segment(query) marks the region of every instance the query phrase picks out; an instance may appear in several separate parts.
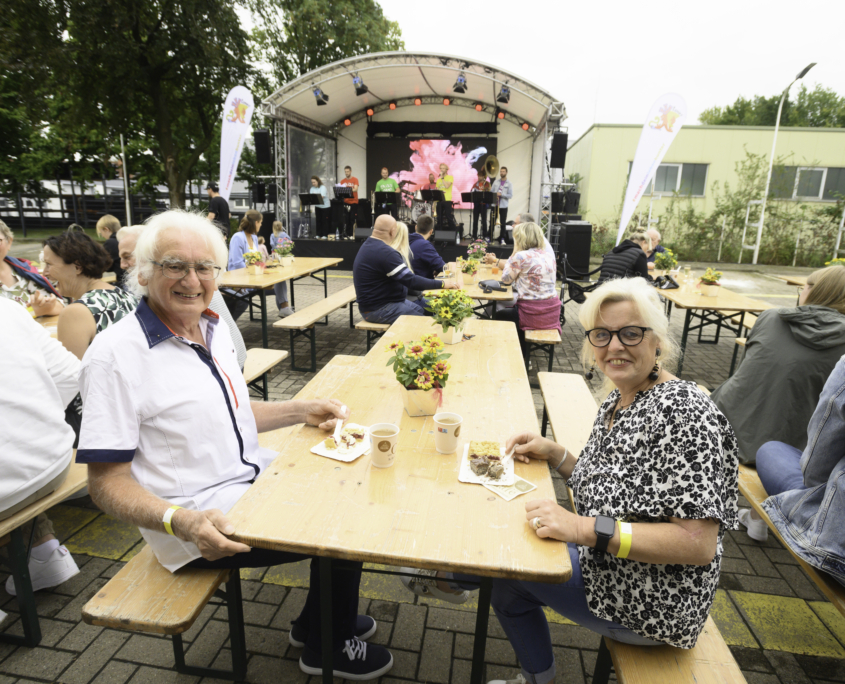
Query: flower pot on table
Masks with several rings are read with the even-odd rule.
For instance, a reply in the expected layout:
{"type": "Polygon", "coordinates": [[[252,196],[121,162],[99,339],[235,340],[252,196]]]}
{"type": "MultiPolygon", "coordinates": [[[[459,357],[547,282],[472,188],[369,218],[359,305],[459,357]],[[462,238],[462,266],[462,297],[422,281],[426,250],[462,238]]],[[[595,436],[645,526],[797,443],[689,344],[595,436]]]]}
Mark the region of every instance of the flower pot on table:
{"type": "Polygon", "coordinates": [[[278,259],[283,267],[288,267],[292,265],[294,258],[291,254],[286,256],[282,256],[278,259]]]}
{"type": "Polygon", "coordinates": [[[444,328],[440,336],[441,340],[446,344],[456,344],[461,342],[463,338],[464,326],[462,323],[459,327],[450,326],[448,330],[444,328]]]}
{"type": "Polygon", "coordinates": [[[712,284],[702,283],[701,286],[701,293],[703,296],[714,297],[718,297],[719,293],[720,286],[712,284]]]}
{"type": "Polygon", "coordinates": [[[405,409],[409,416],[414,417],[434,415],[438,412],[441,392],[434,389],[427,390],[413,389],[409,389],[400,386],[405,409]]]}
{"type": "Polygon", "coordinates": [[[257,264],[251,264],[246,266],[248,275],[262,275],[265,270],[265,266],[257,264]]]}

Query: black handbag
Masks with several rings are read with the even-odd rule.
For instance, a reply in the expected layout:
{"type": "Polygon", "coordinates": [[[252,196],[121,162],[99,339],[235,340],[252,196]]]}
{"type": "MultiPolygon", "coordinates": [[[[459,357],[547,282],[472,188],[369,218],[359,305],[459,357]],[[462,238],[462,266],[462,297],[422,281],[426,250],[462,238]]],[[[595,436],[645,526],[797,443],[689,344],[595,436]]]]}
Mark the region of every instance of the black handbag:
{"type": "Polygon", "coordinates": [[[478,283],[479,287],[481,288],[482,292],[487,293],[494,291],[506,291],[507,287],[503,285],[500,281],[494,280],[483,280],[478,283]]]}

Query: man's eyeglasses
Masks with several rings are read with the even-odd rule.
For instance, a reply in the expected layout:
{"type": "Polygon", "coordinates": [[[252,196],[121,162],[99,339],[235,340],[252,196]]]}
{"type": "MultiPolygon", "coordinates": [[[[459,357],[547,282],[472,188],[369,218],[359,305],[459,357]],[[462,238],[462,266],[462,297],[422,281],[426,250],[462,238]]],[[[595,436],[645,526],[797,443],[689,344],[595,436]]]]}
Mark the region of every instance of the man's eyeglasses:
{"type": "Polygon", "coordinates": [[[160,267],[164,276],[170,279],[181,279],[187,276],[190,269],[193,269],[200,280],[213,280],[219,275],[222,269],[218,266],[212,264],[202,263],[172,262],[167,262],[163,263],[152,261],[153,264],[160,267]]]}
{"type": "Polygon", "coordinates": [[[592,346],[601,348],[609,345],[612,339],[613,335],[616,335],[621,343],[626,346],[635,346],[641,343],[646,332],[652,330],[651,328],[638,326],[627,326],[617,330],[610,330],[602,328],[596,328],[585,332],[585,335],[592,346]]]}

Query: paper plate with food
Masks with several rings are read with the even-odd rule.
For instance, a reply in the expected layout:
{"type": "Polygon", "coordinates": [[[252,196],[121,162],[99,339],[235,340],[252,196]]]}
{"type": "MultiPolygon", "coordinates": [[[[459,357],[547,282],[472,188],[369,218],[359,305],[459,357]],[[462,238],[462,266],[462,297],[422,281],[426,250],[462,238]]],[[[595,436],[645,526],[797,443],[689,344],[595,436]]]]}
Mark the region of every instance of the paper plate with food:
{"type": "Polygon", "coordinates": [[[504,444],[494,441],[470,441],[465,447],[459,472],[459,481],[469,483],[500,485],[513,485],[515,480],[514,463],[511,457],[505,458],[504,444]]]}
{"type": "Polygon", "coordinates": [[[353,423],[347,423],[342,428],[326,438],[318,444],[311,448],[311,452],[318,455],[345,462],[352,462],[370,450],[370,441],[367,428],[353,423]]]}

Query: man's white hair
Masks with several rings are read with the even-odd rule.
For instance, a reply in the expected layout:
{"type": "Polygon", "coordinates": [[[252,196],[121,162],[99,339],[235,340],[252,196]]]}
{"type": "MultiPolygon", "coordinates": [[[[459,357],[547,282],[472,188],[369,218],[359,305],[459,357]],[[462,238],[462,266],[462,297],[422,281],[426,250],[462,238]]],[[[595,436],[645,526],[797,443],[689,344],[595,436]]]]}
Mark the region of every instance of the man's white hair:
{"type": "Polygon", "coordinates": [[[126,282],[131,292],[140,297],[148,295],[148,288],[138,282],[139,275],[149,281],[153,274],[155,266],[152,262],[159,259],[159,244],[161,235],[172,232],[181,233],[191,233],[201,238],[212,253],[214,263],[225,272],[228,260],[228,250],[224,239],[217,226],[201,214],[188,212],[180,209],[172,209],[155,215],[148,219],[139,235],[135,250],[136,265],[127,273],[126,282]]]}
{"type": "Polygon", "coordinates": [[[653,228],[650,228],[645,232],[653,238],[651,239],[657,239],[655,240],[659,241],[663,238],[662,237],[660,233],[657,229],[653,228]]]}
{"type": "Polygon", "coordinates": [[[117,231],[116,235],[118,242],[125,238],[133,236],[137,238],[147,226],[140,224],[130,226],[124,226],[117,231]]]}

